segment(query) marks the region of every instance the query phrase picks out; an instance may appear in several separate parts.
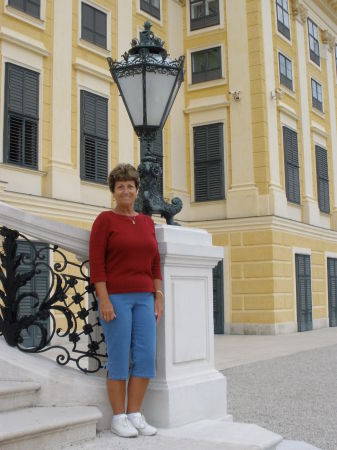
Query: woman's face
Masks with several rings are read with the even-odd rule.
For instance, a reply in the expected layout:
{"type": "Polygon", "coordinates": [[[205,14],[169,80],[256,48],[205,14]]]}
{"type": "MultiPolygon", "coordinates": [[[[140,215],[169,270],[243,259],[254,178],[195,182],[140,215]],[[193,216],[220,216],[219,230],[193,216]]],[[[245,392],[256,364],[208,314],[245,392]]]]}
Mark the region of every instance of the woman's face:
{"type": "Polygon", "coordinates": [[[133,207],[137,196],[137,191],[134,179],[128,181],[118,181],[115,183],[114,192],[113,192],[116,203],[116,206],[123,207],[133,207]]]}

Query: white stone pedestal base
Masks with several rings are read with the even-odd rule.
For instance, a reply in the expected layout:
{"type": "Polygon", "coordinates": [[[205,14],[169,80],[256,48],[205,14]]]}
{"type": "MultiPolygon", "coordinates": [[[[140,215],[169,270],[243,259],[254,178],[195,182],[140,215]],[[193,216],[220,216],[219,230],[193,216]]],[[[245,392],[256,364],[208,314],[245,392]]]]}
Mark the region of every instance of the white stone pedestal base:
{"type": "Polygon", "coordinates": [[[165,295],[164,315],[157,329],[157,377],[150,384],[144,403],[145,415],[151,423],[162,428],[182,425],[204,419],[217,418],[227,418],[226,378],[214,368],[213,294],[213,282],[212,269],[223,256],[223,248],[213,246],[210,234],[203,230],[163,225],[155,227],[161,258],[164,291],[165,295]]]}

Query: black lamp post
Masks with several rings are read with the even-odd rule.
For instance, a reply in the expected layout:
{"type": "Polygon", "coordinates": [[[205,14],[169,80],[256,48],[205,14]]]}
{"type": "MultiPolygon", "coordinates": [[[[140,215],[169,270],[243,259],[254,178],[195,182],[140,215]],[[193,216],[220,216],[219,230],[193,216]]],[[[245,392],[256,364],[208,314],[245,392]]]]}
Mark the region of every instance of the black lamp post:
{"type": "Polygon", "coordinates": [[[140,175],[141,183],[135,207],[137,211],[150,215],[158,213],[165,218],[168,224],[175,224],[172,217],[182,209],[182,201],[178,197],[173,198],[171,204],[165,202],[159,191],[158,179],[161,174],[161,168],[151,150],[157,132],[163,128],[174,101],[184,77],[184,56],[180,56],[178,60],[169,59],[166,51],[163,47],[164,42],[153,34],[150,23],[145,21],[144,30],[140,34],[140,40],[133,39],[131,43],[132,47],[129,51],[124,53],[123,60],[119,62],[108,58],[111,75],[116,83],[135,131],[139,139],[146,143],[146,152],[138,168],[140,175]]]}

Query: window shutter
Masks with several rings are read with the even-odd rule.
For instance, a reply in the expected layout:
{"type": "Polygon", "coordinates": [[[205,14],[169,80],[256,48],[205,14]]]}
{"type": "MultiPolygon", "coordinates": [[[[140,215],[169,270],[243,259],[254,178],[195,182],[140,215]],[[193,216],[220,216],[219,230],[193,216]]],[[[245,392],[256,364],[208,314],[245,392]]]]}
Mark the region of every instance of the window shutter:
{"type": "MultiPolygon", "coordinates": [[[[49,271],[46,265],[49,265],[49,250],[46,248],[40,253],[45,257],[44,262],[45,264],[38,265],[39,273],[36,273],[32,279],[26,283],[26,285],[20,288],[19,293],[36,293],[40,304],[43,301],[49,290],[50,286],[49,271]]],[[[29,347],[39,344],[41,337],[41,331],[37,326],[33,326],[21,333],[24,340],[23,344],[25,347],[29,347]]],[[[19,309],[19,318],[33,314],[37,308],[36,304],[37,298],[27,296],[21,301],[19,309]]],[[[25,241],[17,241],[17,253],[25,253],[32,259],[34,255],[34,251],[31,245],[25,241]]],[[[26,272],[31,270],[32,266],[28,264],[23,264],[22,261],[18,268],[19,272],[26,272]]],[[[34,243],[36,248],[38,251],[47,246],[47,244],[39,243],[34,243]]],[[[45,327],[49,330],[49,323],[48,319],[45,321],[41,321],[45,327]]]]}
{"type": "Polygon", "coordinates": [[[108,168],[108,101],[104,98],[85,91],[81,91],[81,178],[87,180],[103,184],[107,184],[108,168]]]}
{"type": "Polygon", "coordinates": [[[286,127],[283,127],[283,137],[284,149],[285,169],[286,194],[289,201],[300,204],[300,191],[299,170],[298,147],[297,136],[296,132],[286,127]]]}
{"type": "Polygon", "coordinates": [[[305,331],[312,330],[312,303],[311,280],[311,274],[310,255],[295,254],[296,276],[296,283],[297,305],[297,309],[298,331],[305,331]]]}
{"type": "Polygon", "coordinates": [[[38,168],[38,129],[39,107],[39,74],[16,65],[6,63],[6,84],[5,117],[8,117],[5,121],[4,144],[4,150],[5,161],[10,163],[17,164],[32,168],[38,168]]]}
{"type": "Polygon", "coordinates": [[[214,334],[224,334],[224,303],[223,280],[223,261],[220,261],[213,269],[213,306],[214,328],[214,334]]]}
{"type": "Polygon", "coordinates": [[[337,259],[333,258],[328,258],[327,261],[328,283],[328,292],[329,314],[329,327],[337,327],[337,259]]]}
{"type": "Polygon", "coordinates": [[[107,43],[107,15],[103,12],[83,2],[82,1],[81,18],[81,38],[101,47],[106,49],[107,43]]]}
{"type": "Polygon", "coordinates": [[[317,188],[319,209],[323,212],[330,213],[329,187],[328,164],[327,157],[327,150],[319,146],[315,146],[316,154],[316,164],[317,184],[317,188]]]}
{"type": "Polygon", "coordinates": [[[194,127],[193,131],[194,139],[194,167],[195,189],[195,201],[202,201],[215,200],[224,198],[224,181],[223,158],[223,123],[219,124],[213,124],[204,126],[194,127]]]}

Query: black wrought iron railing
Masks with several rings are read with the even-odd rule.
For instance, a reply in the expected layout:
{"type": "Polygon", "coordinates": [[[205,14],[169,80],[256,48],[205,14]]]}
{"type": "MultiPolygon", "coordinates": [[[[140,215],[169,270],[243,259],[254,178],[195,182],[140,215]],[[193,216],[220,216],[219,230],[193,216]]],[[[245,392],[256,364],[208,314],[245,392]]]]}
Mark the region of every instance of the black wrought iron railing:
{"type": "Polygon", "coordinates": [[[100,370],[106,357],[106,353],[103,334],[101,330],[98,315],[98,306],[94,288],[89,282],[87,261],[79,262],[69,260],[66,253],[56,245],[35,242],[15,230],[2,226],[0,232],[2,243],[0,247],[0,333],[10,346],[17,347],[24,352],[38,353],[51,352],[59,365],[74,364],[84,373],[94,373],[100,370]]]}

